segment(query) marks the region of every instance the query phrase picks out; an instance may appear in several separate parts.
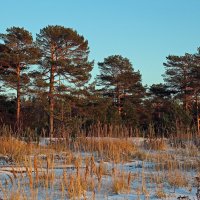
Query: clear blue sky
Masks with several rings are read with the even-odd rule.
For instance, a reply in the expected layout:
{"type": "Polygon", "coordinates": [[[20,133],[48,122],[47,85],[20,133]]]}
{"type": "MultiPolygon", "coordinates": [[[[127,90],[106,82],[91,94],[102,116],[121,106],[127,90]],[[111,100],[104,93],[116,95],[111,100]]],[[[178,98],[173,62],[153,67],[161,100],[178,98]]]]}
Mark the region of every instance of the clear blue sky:
{"type": "Polygon", "coordinates": [[[186,52],[191,53],[195,53],[200,44],[200,0],[2,0],[0,3],[1,8],[0,15],[0,32],[5,32],[6,28],[13,26],[23,27],[32,32],[33,36],[42,28],[48,25],[61,25],[75,29],[78,33],[83,35],[89,41],[90,51],[90,58],[95,60],[93,75],[98,73],[97,66],[97,62],[102,61],[105,57],[116,54],[119,54],[130,59],[135,70],[140,70],[144,84],[149,84],[162,82],[162,75],[164,72],[163,62],[165,61],[165,57],[170,54],[181,55],[186,52]]]}

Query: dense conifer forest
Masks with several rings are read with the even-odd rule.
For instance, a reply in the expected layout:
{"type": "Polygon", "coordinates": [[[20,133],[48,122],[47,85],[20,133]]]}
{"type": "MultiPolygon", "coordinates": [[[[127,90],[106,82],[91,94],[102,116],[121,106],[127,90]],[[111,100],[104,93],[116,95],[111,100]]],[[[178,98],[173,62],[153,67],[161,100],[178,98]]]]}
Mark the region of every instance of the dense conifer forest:
{"type": "Polygon", "coordinates": [[[197,52],[187,53],[184,55],[166,55],[166,59],[160,67],[166,68],[163,77],[163,82],[159,84],[144,85],[142,81],[142,74],[134,69],[134,63],[131,63],[129,59],[120,55],[109,55],[105,58],[96,62],[89,59],[90,50],[88,41],[75,30],[61,26],[47,26],[40,30],[36,36],[23,28],[19,27],[10,27],[5,32],[0,34],[0,127],[10,127],[14,133],[25,136],[41,136],[63,137],[68,136],[74,138],[80,135],[91,136],[105,136],[120,137],[143,136],[167,137],[190,133],[196,135],[199,133],[200,94],[200,48],[197,52]],[[95,78],[91,72],[95,65],[98,65],[99,73],[95,78]]]}

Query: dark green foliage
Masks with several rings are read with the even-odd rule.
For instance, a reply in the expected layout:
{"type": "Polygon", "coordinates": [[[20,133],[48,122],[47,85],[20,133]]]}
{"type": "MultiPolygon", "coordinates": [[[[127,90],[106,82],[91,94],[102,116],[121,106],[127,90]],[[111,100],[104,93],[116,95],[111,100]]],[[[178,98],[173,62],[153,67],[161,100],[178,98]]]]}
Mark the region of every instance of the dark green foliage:
{"type": "Polygon", "coordinates": [[[165,74],[164,75],[164,79],[169,88],[175,93],[178,98],[182,99],[183,105],[185,110],[189,110],[189,104],[191,97],[193,94],[194,89],[191,84],[193,80],[191,76],[190,76],[192,68],[193,68],[194,64],[194,56],[190,54],[186,54],[183,56],[168,56],[167,59],[167,63],[163,63],[166,68],[165,74]]]}
{"type": "Polygon", "coordinates": [[[6,87],[10,87],[13,89],[17,90],[17,85],[19,80],[17,78],[17,69],[19,66],[20,85],[20,89],[25,90],[25,87],[29,81],[29,78],[26,71],[30,66],[32,64],[36,64],[40,54],[39,50],[36,48],[33,42],[33,39],[30,33],[26,30],[23,28],[13,27],[6,30],[8,32],[5,34],[0,34],[0,38],[3,42],[3,44],[0,44],[0,58],[1,74],[1,78],[4,82],[6,86],[6,87]]]}
{"type": "Polygon", "coordinates": [[[138,124],[138,114],[141,106],[141,102],[144,95],[145,90],[141,83],[141,76],[139,72],[135,72],[129,60],[119,55],[113,55],[115,56],[110,56],[104,59],[104,62],[98,63],[100,70],[100,74],[101,75],[97,76],[98,85],[102,87],[102,92],[105,97],[112,99],[113,105],[109,109],[108,114],[109,124],[111,120],[118,123],[125,123],[126,125],[137,126],[138,124]]]}
{"type": "Polygon", "coordinates": [[[2,126],[4,124],[10,125],[13,129],[14,127],[15,122],[16,106],[16,101],[14,99],[8,98],[8,97],[4,95],[0,95],[0,126],[2,126]]]}
{"type": "MultiPolygon", "coordinates": [[[[181,119],[186,123],[182,122],[188,127],[191,122],[192,121],[194,125],[195,125],[199,117],[199,106],[200,84],[200,78],[199,74],[200,70],[200,65],[199,52],[196,54],[189,54],[187,53],[183,56],[168,56],[167,59],[167,63],[164,63],[165,67],[166,67],[166,71],[164,75],[164,79],[166,83],[169,87],[174,93],[176,99],[179,99],[183,106],[183,108],[185,112],[183,113],[178,113],[185,119],[181,119]],[[195,114],[197,116],[194,116],[194,112],[195,114]],[[193,111],[196,110],[195,112],[193,111]]],[[[180,102],[178,105],[180,106],[180,102]]]]}
{"type": "Polygon", "coordinates": [[[85,40],[83,36],[81,36],[75,31],[71,29],[60,26],[48,26],[42,29],[41,29],[39,34],[37,34],[37,44],[40,49],[42,53],[42,59],[40,63],[43,70],[43,74],[50,77],[51,69],[52,65],[56,67],[54,76],[56,77],[60,76],[62,81],[64,80],[70,83],[79,84],[87,82],[90,77],[90,73],[89,73],[92,69],[92,62],[88,62],[89,49],[87,40],[85,40]]]}
{"type": "Polygon", "coordinates": [[[167,99],[171,97],[171,94],[173,94],[173,91],[170,91],[168,88],[168,86],[160,83],[161,84],[153,84],[149,89],[149,93],[151,96],[156,98],[159,99],[167,98],[167,99]]]}
{"type": "Polygon", "coordinates": [[[18,131],[23,129],[23,135],[28,138],[40,135],[53,135],[66,137],[70,136],[74,140],[79,136],[83,134],[87,136],[110,136],[114,137],[141,136],[178,136],[179,133],[183,134],[193,130],[196,126],[200,111],[200,48],[196,54],[186,54],[182,56],[170,55],[166,58],[165,66],[164,83],[154,84],[147,88],[142,85],[141,76],[140,72],[134,70],[131,62],[120,55],[114,55],[106,57],[103,61],[98,63],[100,74],[96,77],[96,81],[89,84],[93,62],[89,62],[89,50],[88,41],[82,36],[78,34],[75,30],[61,26],[48,26],[40,30],[36,37],[36,42],[34,42],[31,34],[23,28],[13,27],[7,29],[5,34],[0,34],[0,125],[6,124],[18,131]],[[10,93],[14,93],[13,97],[10,93]]]}

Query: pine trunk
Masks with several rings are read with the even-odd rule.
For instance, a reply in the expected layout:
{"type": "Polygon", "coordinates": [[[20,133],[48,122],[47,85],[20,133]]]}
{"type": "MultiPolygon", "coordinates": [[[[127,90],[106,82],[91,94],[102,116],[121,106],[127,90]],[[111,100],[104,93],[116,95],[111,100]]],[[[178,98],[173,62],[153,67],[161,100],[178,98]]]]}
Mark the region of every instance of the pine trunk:
{"type": "Polygon", "coordinates": [[[20,97],[21,97],[20,88],[20,65],[18,65],[17,68],[17,103],[16,107],[17,105],[16,111],[17,109],[16,116],[17,130],[18,133],[20,129],[20,114],[21,108],[20,110],[21,106],[20,97]]]}
{"type": "Polygon", "coordinates": [[[50,128],[49,126],[50,135],[51,139],[53,137],[54,129],[54,77],[55,67],[53,66],[51,67],[50,82],[49,97],[49,107],[50,111],[49,118],[49,124],[50,128]]]}
{"type": "Polygon", "coordinates": [[[196,101],[195,99],[196,103],[196,113],[197,127],[197,131],[199,137],[200,134],[200,122],[199,113],[198,100],[198,95],[196,92],[196,101]]]}
{"type": "Polygon", "coordinates": [[[184,109],[187,113],[188,109],[188,101],[187,90],[185,90],[184,93],[184,104],[183,102],[184,109]]]}
{"type": "MultiPolygon", "coordinates": [[[[54,134],[54,79],[55,69],[55,65],[52,64],[50,72],[50,80],[49,97],[49,108],[50,112],[49,117],[49,126],[50,138],[51,140],[54,134]]],[[[54,53],[53,53],[55,49],[53,45],[51,48],[51,60],[54,61],[54,53]]]]}

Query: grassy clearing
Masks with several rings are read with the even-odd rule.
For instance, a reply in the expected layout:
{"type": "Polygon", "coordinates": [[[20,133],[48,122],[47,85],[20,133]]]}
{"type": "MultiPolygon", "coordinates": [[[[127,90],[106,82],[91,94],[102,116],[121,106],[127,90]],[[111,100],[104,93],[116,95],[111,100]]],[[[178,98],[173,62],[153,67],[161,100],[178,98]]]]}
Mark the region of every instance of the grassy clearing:
{"type": "Polygon", "coordinates": [[[50,145],[45,146],[41,146],[25,142],[8,136],[0,138],[0,153],[12,159],[15,163],[8,172],[10,178],[1,179],[0,189],[4,199],[57,199],[96,199],[99,194],[106,196],[114,194],[131,194],[138,198],[143,195],[147,198],[153,197],[162,199],[169,198],[170,191],[165,189],[170,187],[173,192],[180,188],[184,188],[188,191],[194,184],[194,174],[190,173],[193,171],[199,172],[200,166],[199,158],[200,154],[198,149],[194,146],[179,148],[172,148],[168,145],[166,140],[149,140],[142,145],[135,145],[131,139],[93,138],[79,138],[74,142],[67,142],[62,140],[50,145]],[[23,170],[17,170],[16,166],[24,166],[23,170]]]}

